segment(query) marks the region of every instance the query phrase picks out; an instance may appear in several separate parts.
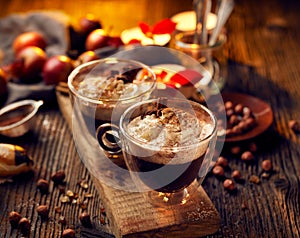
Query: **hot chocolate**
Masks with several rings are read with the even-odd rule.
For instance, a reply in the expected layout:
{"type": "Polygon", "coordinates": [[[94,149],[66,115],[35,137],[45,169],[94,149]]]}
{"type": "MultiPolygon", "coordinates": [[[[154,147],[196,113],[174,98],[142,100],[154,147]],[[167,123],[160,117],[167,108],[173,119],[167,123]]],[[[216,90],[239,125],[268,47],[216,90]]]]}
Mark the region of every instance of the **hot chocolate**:
{"type": "Polygon", "coordinates": [[[139,173],[142,181],[151,188],[160,192],[174,192],[182,189],[186,187],[198,178],[198,174],[207,150],[209,141],[204,141],[213,133],[214,127],[203,115],[199,116],[197,111],[195,114],[175,108],[166,107],[157,110],[147,112],[143,115],[134,118],[127,126],[128,133],[135,141],[131,143],[126,153],[128,166],[131,170],[146,173],[139,173]]]}
{"type": "Polygon", "coordinates": [[[77,95],[80,108],[79,108],[83,115],[91,132],[94,133],[96,128],[104,123],[108,123],[112,122],[112,116],[114,113],[115,122],[118,123],[120,116],[125,109],[134,102],[148,98],[154,86],[154,80],[151,74],[147,74],[143,73],[146,69],[144,65],[138,63],[133,61],[125,61],[113,59],[106,59],[106,61],[100,61],[88,64],[83,68],[79,68],[77,73],[75,71],[76,77],[73,79],[71,91],[77,95]]]}

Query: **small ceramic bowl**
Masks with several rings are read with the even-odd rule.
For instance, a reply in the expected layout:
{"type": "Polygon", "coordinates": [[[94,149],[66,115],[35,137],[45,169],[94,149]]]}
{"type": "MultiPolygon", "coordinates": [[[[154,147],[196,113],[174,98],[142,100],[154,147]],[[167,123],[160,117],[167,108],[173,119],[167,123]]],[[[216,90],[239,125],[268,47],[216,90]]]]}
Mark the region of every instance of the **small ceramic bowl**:
{"type": "Polygon", "coordinates": [[[8,105],[0,110],[0,134],[9,137],[18,137],[23,135],[33,128],[35,121],[35,116],[39,108],[43,103],[42,99],[38,101],[32,100],[23,100],[8,105]]]}

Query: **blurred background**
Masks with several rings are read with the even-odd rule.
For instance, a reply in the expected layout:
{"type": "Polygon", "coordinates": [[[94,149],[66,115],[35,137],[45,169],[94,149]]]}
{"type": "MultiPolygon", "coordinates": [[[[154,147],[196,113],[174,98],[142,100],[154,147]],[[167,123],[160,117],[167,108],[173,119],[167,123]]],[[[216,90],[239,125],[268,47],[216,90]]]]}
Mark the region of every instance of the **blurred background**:
{"type": "Polygon", "coordinates": [[[193,7],[192,0],[62,0],[29,0],[25,1],[21,0],[1,0],[1,6],[0,17],[2,18],[13,13],[22,13],[30,11],[50,10],[53,11],[61,11],[71,17],[74,22],[81,17],[89,13],[91,13],[99,19],[106,30],[110,30],[111,34],[117,35],[121,33],[122,30],[129,28],[138,26],[139,22],[143,21],[151,25],[164,18],[168,18],[181,11],[192,10],[193,7]]]}

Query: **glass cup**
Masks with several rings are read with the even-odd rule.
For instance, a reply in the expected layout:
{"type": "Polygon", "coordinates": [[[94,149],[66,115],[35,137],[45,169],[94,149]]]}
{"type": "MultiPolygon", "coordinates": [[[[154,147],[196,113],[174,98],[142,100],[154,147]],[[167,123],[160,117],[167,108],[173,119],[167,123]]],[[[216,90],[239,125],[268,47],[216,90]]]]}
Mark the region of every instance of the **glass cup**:
{"type": "Polygon", "coordinates": [[[124,159],[138,191],[144,192],[151,202],[160,206],[178,204],[185,204],[193,196],[204,179],[210,167],[213,156],[216,143],[216,119],[211,111],[206,107],[198,103],[184,99],[177,99],[157,98],[135,104],[130,107],[122,114],[119,129],[124,159]]]}
{"type": "Polygon", "coordinates": [[[175,33],[170,44],[170,47],[185,53],[185,54],[189,55],[198,61],[212,76],[212,80],[208,86],[210,90],[211,95],[219,94],[223,88],[225,84],[228,72],[227,73],[227,68],[228,58],[225,45],[227,39],[225,33],[223,32],[220,34],[215,44],[211,45],[205,44],[197,44],[193,43],[194,31],[187,31],[183,32],[179,32],[175,33]]]}
{"type": "Polygon", "coordinates": [[[106,158],[110,158],[116,164],[123,166],[122,153],[115,136],[115,125],[118,125],[121,114],[132,104],[148,99],[155,87],[156,77],[149,67],[139,62],[131,60],[125,60],[114,58],[104,58],[106,59],[97,60],[83,64],[74,69],[68,79],[68,84],[73,110],[72,120],[73,124],[72,129],[77,149],[82,159],[93,168],[100,161],[93,161],[97,158],[102,158],[104,162],[106,158]],[[100,154],[95,149],[95,143],[98,151],[99,146],[103,149],[100,154]]]}

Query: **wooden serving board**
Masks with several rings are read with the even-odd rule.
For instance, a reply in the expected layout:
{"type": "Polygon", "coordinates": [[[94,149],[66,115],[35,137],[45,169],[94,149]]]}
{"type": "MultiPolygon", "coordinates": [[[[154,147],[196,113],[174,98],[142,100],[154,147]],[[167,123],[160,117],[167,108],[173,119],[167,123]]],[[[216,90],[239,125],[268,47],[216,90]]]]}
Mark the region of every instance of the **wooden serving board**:
{"type": "MultiPolygon", "coordinates": [[[[201,186],[198,189],[198,193],[190,199],[188,203],[184,205],[174,205],[166,208],[156,207],[149,202],[143,193],[136,193],[118,190],[101,183],[94,177],[92,177],[96,188],[98,190],[103,203],[104,203],[107,215],[110,220],[111,230],[115,237],[199,237],[209,235],[214,233],[219,229],[220,219],[218,212],[201,186]]],[[[71,121],[72,111],[69,97],[64,93],[57,91],[57,100],[62,113],[71,128],[71,121]]]]}

